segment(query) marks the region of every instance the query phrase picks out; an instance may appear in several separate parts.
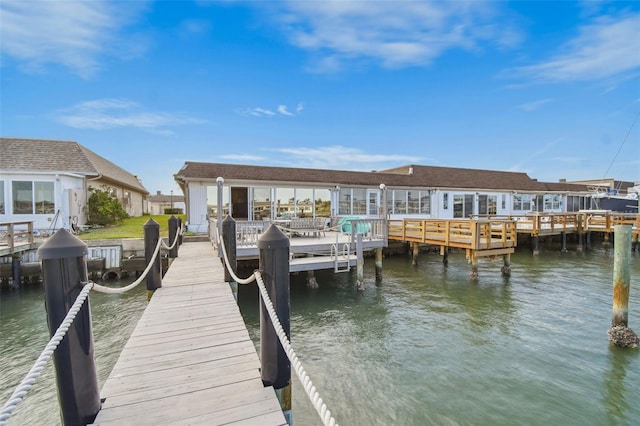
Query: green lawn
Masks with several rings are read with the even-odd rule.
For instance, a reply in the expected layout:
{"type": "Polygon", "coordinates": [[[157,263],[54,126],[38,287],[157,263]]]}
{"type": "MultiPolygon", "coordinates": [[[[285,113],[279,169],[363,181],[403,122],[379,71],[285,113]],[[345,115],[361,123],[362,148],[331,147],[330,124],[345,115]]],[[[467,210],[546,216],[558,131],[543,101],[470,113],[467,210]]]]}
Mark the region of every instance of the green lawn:
{"type": "MultiPolygon", "coordinates": [[[[168,237],[168,220],[172,215],[156,215],[152,216],[146,215],[146,216],[126,218],[121,224],[102,228],[92,229],[87,232],[81,233],[78,237],[82,240],[105,239],[140,238],[144,238],[144,225],[148,220],[152,219],[160,225],[160,235],[163,237],[168,237]]],[[[184,226],[186,219],[184,215],[177,215],[177,217],[181,217],[184,226]]]]}

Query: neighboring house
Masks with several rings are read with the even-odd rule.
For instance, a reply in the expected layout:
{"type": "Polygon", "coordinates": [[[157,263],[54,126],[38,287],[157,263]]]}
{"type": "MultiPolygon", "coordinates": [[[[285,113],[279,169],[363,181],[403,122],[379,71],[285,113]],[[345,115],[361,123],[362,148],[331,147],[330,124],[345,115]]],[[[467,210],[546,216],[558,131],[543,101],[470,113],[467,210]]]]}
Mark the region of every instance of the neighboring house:
{"type": "Polygon", "coordinates": [[[148,192],[137,177],[77,143],[72,141],[9,138],[0,138],[0,221],[33,221],[35,229],[42,230],[68,229],[76,225],[84,225],[87,221],[86,203],[90,195],[89,188],[105,189],[111,192],[121,203],[129,216],[142,216],[144,209],[144,201],[148,192]]]}
{"type": "Polygon", "coordinates": [[[174,177],[185,195],[188,230],[195,232],[206,232],[209,217],[217,217],[217,177],[223,178],[222,191],[223,215],[230,214],[237,220],[277,219],[283,217],[347,216],[377,217],[385,213],[391,218],[419,217],[430,218],[466,218],[472,215],[498,215],[523,214],[536,211],[545,212],[575,211],[590,207],[590,192],[586,185],[562,183],[542,183],[524,173],[412,165],[381,171],[367,172],[187,162],[174,177]]]}
{"type": "Polygon", "coordinates": [[[185,207],[184,196],[171,194],[167,195],[162,194],[161,191],[157,191],[156,195],[152,195],[147,198],[147,210],[146,212],[152,215],[157,215],[164,214],[166,209],[179,209],[183,214],[185,207]]]}

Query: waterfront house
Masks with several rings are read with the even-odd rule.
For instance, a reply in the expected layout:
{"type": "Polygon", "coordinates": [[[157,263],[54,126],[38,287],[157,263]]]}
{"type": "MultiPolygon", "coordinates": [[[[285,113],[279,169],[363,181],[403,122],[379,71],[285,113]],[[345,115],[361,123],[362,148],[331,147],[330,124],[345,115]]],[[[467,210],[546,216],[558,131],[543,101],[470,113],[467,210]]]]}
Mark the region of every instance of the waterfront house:
{"type": "Polygon", "coordinates": [[[188,230],[195,232],[207,232],[208,219],[217,217],[218,194],[217,179],[222,178],[222,198],[223,214],[231,214],[236,220],[258,220],[297,217],[331,217],[342,216],[379,217],[385,214],[390,218],[465,218],[476,215],[497,215],[524,214],[532,212],[560,212],[575,211],[590,207],[590,192],[586,185],[562,182],[554,183],[539,182],[524,173],[415,165],[411,165],[385,170],[368,172],[259,166],[213,163],[188,162],[173,176],[185,195],[188,230]]]}
{"type": "Polygon", "coordinates": [[[89,197],[89,188],[106,189],[121,202],[126,212],[131,216],[141,216],[144,211],[144,203],[148,192],[136,176],[74,141],[48,140],[13,138],[0,138],[0,222],[33,221],[35,230],[52,230],[82,226],[87,222],[86,204],[89,197]]]}

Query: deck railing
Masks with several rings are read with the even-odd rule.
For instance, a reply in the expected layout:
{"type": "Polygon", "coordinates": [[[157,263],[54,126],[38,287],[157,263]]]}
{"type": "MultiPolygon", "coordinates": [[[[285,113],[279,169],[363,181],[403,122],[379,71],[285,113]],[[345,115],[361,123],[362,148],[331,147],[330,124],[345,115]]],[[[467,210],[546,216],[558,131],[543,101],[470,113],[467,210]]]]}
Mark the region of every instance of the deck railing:
{"type": "Polygon", "coordinates": [[[25,236],[30,247],[34,244],[33,221],[21,221],[17,222],[0,222],[0,235],[2,235],[2,239],[0,241],[0,246],[7,246],[10,254],[13,254],[17,245],[17,238],[25,236]]]}
{"type": "Polygon", "coordinates": [[[504,247],[515,247],[517,243],[516,221],[512,220],[496,219],[461,219],[457,220],[435,219],[399,219],[389,221],[389,239],[439,245],[477,250],[504,247]]]}

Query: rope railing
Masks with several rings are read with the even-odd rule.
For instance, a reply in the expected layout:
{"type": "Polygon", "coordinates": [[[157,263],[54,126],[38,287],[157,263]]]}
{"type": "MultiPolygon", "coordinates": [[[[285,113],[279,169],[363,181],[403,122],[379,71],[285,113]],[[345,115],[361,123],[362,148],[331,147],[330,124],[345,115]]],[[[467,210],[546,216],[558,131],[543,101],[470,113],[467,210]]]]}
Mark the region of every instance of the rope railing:
{"type": "Polygon", "coordinates": [[[316,387],[313,383],[292,346],[281,324],[267,291],[260,271],[256,270],[251,276],[245,279],[241,279],[235,275],[230,265],[223,238],[219,238],[219,246],[223,253],[225,265],[232,279],[239,284],[248,284],[256,280],[265,308],[266,308],[279,341],[293,367],[296,374],[316,411],[319,415],[322,421],[325,426],[336,426],[338,425],[330,410],[319,394],[316,387]]]}
{"type": "Polygon", "coordinates": [[[171,246],[168,246],[160,237],[153,254],[146,268],[138,279],[125,287],[115,288],[103,286],[91,281],[87,282],[80,282],[83,286],[75,301],[67,313],[64,319],[30,370],[22,381],[16,388],[5,404],[0,412],[0,426],[5,426],[7,421],[32,387],[40,376],[44,368],[54,352],[66,334],[76,317],[80,309],[88,297],[91,290],[102,293],[113,294],[122,294],[134,288],[142,282],[153,266],[161,247],[169,250],[173,249],[179,240],[182,230],[178,228],[178,231],[171,246]]]}
{"type": "Polygon", "coordinates": [[[36,381],[40,376],[46,364],[68,331],[80,309],[86,300],[94,284],[90,282],[85,284],[81,291],[62,322],[30,370],[22,381],[16,388],[13,393],[4,405],[0,415],[0,426],[4,426],[26,394],[32,388],[36,381]]]}

